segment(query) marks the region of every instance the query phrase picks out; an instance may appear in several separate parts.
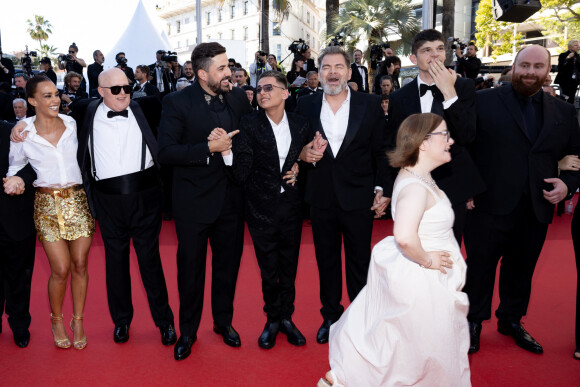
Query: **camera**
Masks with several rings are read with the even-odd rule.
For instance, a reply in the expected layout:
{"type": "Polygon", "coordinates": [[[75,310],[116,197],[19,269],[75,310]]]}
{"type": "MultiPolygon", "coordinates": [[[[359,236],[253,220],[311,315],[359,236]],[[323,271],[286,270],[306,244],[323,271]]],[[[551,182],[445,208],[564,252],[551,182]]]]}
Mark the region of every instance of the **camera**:
{"type": "Polygon", "coordinates": [[[31,76],[33,75],[32,68],[32,61],[31,57],[37,57],[37,52],[35,51],[28,51],[28,46],[26,46],[26,51],[23,58],[21,58],[21,63],[23,70],[25,70],[28,75],[31,76]]]}
{"type": "Polygon", "coordinates": [[[303,39],[298,39],[300,40],[295,41],[294,40],[288,48],[289,52],[290,51],[296,55],[297,54],[302,54],[306,52],[309,48],[309,47],[305,42],[303,39]]]}
{"type": "Polygon", "coordinates": [[[464,50],[466,48],[466,44],[461,41],[461,39],[457,38],[453,38],[451,48],[454,50],[456,50],[459,46],[460,50],[464,50]]]}
{"type": "Polygon", "coordinates": [[[384,53],[383,52],[384,49],[390,48],[390,43],[386,42],[388,43],[374,44],[372,45],[370,49],[371,66],[372,68],[376,68],[379,66],[379,62],[381,62],[383,58],[384,53]]]}
{"type": "Polygon", "coordinates": [[[267,54],[266,52],[262,51],[258,51],[258,55],[259,57],[266,56],[267,54]]]}
{"type": "Polygon", "coordinates": [[[116,58],[116,61],[118,65],[125,66],[127,63],[127,58],[125,57],[120,57],[116,58]]]}
{"type": "Polygon", "coordinates": [[[342,46],[344,45],[344,41],[343,41],[341,36],[339,35],[335,35],[330,41],[328,45],[329,47],[332,46],[342,46]]]}
{"type": "Polygon", "coordinates": [[[178,61],[177,54],[178,53],[174,52],[168,51],[167,53],[162,55],[161,57],[161,61],[170,62],[174,62],[178,61]]]}

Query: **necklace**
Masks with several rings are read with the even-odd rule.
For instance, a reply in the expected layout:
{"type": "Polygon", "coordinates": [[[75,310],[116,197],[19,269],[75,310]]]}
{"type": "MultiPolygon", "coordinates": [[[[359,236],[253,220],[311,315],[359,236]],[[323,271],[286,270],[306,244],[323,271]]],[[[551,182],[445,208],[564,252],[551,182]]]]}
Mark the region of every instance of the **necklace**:
{"type": "Polygon", "coordinates": [[[433,188],[436,188],[437,186],[434,180],[431,177],[431,180],[429,180],[420,175],[405,167],[404,170],[408,172],[412,175],[416,177],[420,180],[433,188]]]}

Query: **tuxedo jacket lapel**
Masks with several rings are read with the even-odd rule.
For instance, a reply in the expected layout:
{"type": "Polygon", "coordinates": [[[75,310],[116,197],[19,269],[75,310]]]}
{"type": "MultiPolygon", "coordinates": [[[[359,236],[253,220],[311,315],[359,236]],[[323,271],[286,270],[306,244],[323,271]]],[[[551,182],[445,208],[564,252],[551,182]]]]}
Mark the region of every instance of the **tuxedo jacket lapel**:
{"type": "Polygon", "coordinates": [[[421,109],[420,96],[418,88],[418,82],[416,78],[406,86],[399,92],[405,91],[403,98],[403,105],[405,110],[406,116],[418,113],[422,113],[421,109]]]}
{"type": "Polygon", "coordinates": [[[294,119],[287,115],[292,140],[291,141],[290,147],[283,166],[281,173],[282,176],[284,176],[286,172],[292,168],[293,164],[292,160],[297,159],[302,149],[302,145],[299,133],[300,129],[294,119]]]}
{"type": "Polygon", "coordinates": [[[159,167],[159,164],[157,160],[158,149],[157,142],[141,108],[138,103],[132,100],[130,104],[130,107],[135,117],[144,139],[154,161],[155,165],[159,167]]]}
{"type": "MultiPolygon", "coordinates": [[[[350,108],[348,124],[344,139],[338,152],[337,157],[348,147],[353,140],[357,133],[363,118],[364,118],[366,108],[362,100],[356,92],[351,92],[350,108]]],[[[330,149],[330,146],[326,147],[330,149]]]]}
{"type": "MultiPolygon", "coordinates": [[[[324,131],[320,117],[321,116],[322,102],[324,92],[317,94],[315,103],[311,106],[311,114],[319,119],[314,121],[316,126],[313,128],[313,133],[319,132],[327,141],[327,137],[324,131]]],[[[325,152],[329,156],[334,159],[335,157],[330,146],[327,146],[325,152]]]]}
{"type": "Polygon", "coordinates": [[[546,93],[543,93],[542,97],[543,121],[540,131],[534,145],[541,144],[545,137],[549,134],[552,129],[560,120],[555,107],[554,103],[555,99],[550,96],[546,93]],[[545,118],[550,117],[550,120],[545,118]]]}

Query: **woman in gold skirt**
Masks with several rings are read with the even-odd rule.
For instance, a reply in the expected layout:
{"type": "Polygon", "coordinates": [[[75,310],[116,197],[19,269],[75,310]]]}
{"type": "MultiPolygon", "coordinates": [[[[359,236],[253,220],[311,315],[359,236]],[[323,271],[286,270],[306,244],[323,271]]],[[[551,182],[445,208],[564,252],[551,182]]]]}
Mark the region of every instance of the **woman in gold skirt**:
{"type": "Polygon", "coordinates": [[[24,141],[19,143],[11,143],[9,176],[14,174],[27,163],[31,164],[37,175],[34,185],[37,189],[35,199],[35,223],[38,235],[49,261],[51,273],[48,283],[48,291],[51,310],[51,327],[55,345],[59,348],[71,348],[82,349],[86,347],[87,341],[83,326],[83,315],[88,283],[87,259],[95,228],[82,184],[82,178],[76,157],[78,145],[75,120],[59,113],[60,100],[58,91],[52,81],[43,76],[37,76],[28,81],[26,88],[29,103],[36,108],[36,115],[25,120],[27,125],[24,131],[27,135],[24,141]],[[70,325],[73,332],[73,344],[69,339],[63,321],[62,306],[69,276],[71,280],[71,288],[73,300],[73,313],[70,325]]]}

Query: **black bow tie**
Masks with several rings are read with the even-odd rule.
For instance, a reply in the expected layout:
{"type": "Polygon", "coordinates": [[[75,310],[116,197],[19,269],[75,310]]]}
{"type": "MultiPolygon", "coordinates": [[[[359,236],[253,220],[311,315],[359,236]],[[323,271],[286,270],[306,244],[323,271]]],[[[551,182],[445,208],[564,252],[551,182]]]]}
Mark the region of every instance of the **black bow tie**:
{"type": "Polygon", "coordinates": [[[432,92],[433,96],[433,98],[435,98],[439,95],[440,96],[442,96],[442,94],[435,84],[430,86],[422,83],[421,85],[420,83],[420,95],[421,97],[425,95],[425,93],[429,90],[432,92]]]}
{"type": "Polygon", "coordinates": [[[108,111],[107,116],[108,118],[112,118],[116,116],[122,116],[126,118],[128,118],[128,110],[124,109],[126,110],[124,110],[117,112],[110,110],[112,111],[108,111]]]}

